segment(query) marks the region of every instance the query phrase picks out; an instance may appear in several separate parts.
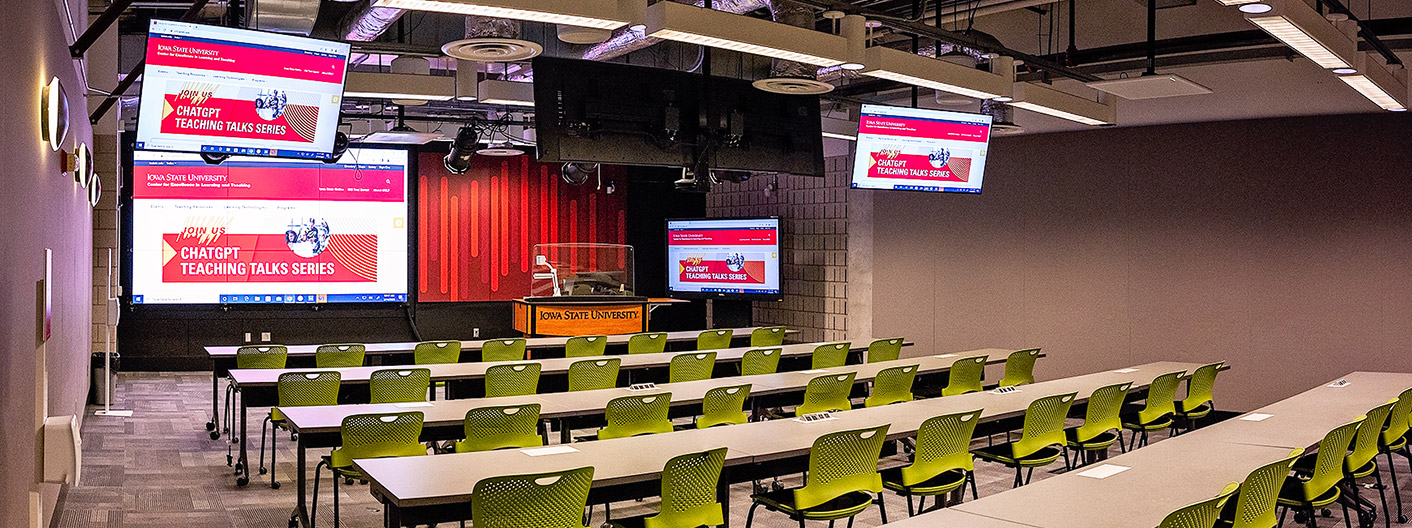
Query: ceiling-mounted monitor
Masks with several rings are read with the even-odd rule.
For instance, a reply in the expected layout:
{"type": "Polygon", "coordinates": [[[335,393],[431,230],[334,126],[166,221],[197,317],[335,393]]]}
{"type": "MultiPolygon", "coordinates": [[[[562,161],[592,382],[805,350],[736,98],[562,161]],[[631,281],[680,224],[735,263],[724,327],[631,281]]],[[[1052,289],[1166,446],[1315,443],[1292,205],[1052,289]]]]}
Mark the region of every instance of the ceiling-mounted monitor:
{"type": "Polygon", "coordinates": [[[332,160],[350,44],[281,34],[163,20],[150,21],[138,119],[136,149],[148,150],[332,160]]]}
{"type": "Polygon", "coordinates": [[[990,115],[959,112],[863,104],[861,110],[851,187],[855,188],[967,193],[981,193],[992,120],[990,115]]]}

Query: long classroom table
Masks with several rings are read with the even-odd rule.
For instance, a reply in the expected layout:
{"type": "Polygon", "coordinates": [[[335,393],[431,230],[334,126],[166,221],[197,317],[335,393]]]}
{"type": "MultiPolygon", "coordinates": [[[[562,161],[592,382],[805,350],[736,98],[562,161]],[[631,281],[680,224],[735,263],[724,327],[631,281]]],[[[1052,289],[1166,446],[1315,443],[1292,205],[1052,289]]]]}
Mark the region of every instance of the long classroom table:
{"type": "Polygon", "coordinates": [[[356,460],[355,465],[371,483],[370,491],[385,507],[385,525],[392,527],[406,524],[456,521],[469,518],[471,493],[480,479],[503,475],[563,470],[594,465],[594,503],[654,496],[658,491],[652,487],[668,459],[678,455],[722,447],[729,448],[718,495],[729,512],[728,484],[794,472],[804,465],[815,438],[831,432],[890,424],[888,439],[913,436],[924,421],[938,415],[982,409],[982,423],[1021,417],[1031,402],[1045,396],[1074,392],[1079,393],[1076,402],[1085,402],[1093,390],[1110,384],[1132,382],[1136,391],[1144,390],[1157,376],[1174,371],[1191,371],[1201,365],[1195,363],[1155,362],[1117,371],[1108,371],[1026,385],[1007,394],[990,391],[839,412],[832,419],[807,423],[789,419],[774,420],[722,427],[574,444],[569,452],[537,456],[535,449],[508,450],[405,458],[356,460]]]}
{"type": "MultiPolygon", "coordinates": [[[[217,428],[219,421],[219,380],[226,377],[235,366],[237,350],[242,346],[206,346],[205,350],[213,363],[212,390],[211,395],[212,409],[211,418],[206,425],[206,429],[211,432],[211,439],[218,439],[221,433],[217,428]]],[[[366,343],[365,356],[372,359],[374,364],[382,364],[381,357],[411,354],[418,342],[403,342],[366,343]]],[[[526,349],[530,351],[560,349],[565,346],[568,337],[540,337],[526,339],[526,349]]],[[[703,330],[666,332],[668,344],[685,343],[694,343],[703,330]]],[[[473,353],[466,359],[479,361],[479,352],[485,343],[506,338],[462,341],[462,354],[473,353]]],[[[289,357],[312,359],[320,345],[287,345],[289,357]]],[[[608,335],[608,346],[618,347],[625,346],[631,334],[608,335]]],[[[749,339],[750,334],[761,326],[733,328],[733,339],[749,339]]],[[[796,335],[800,331],[786,329],[786,335],[796,335]]],[[[269,343],[252,343],[244,346],[261,346],[269,343]]]]}
{"type": "Polygon", "coordinates": [[[999,528],[1104,528],[1157,526],[1166,515],[1179,508],[1214,496],[1228,483],[1242,481],[1252,470],[1287,456],[1293,449],[1306,449],[1317,444],[1331,429],[1349,422],[1412,387],[1412,373],[1353,372],[1342,378],[1349,384],[1335,388],[1328,383],[1232,419],[1217,423],[1108,459],[1103,464],[1129,468],[1102,479],[1081,475],[1088,467],[974,501],[913,517],[895,524],[896,528],[928,528],[936,526],[979,526],[999,528]]]}

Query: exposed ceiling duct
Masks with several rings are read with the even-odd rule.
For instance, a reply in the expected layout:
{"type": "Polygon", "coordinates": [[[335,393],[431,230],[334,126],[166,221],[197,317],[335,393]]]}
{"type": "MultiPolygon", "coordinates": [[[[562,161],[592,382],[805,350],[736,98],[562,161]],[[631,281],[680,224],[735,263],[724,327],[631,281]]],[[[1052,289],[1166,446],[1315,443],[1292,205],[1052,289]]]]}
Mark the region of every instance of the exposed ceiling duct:
{"type": "MultiPolygon", "coordinates": [[[[638,29],[628,26],[617,31],[612,38],[585,51],[581,58],[588,60],[608,60],[635,51],[647,48],[661,41],[661,39],[646,36],[638,29]]],[[[770,0],[713,0],[712,9],[738,14],[742,14],[761,9],[770,7],[770,0]]],[[[704,0],[695,0],[694,5],[698,7],[704,7],[704,0]]]]}
{"type": "MultiPolygon", "coordinates": [[[[373,41],[384,32],[404,14],[404,10],[395,8],[373,7],[370,1],[363,0],[358,7],[348,12],[340,21],[336,30],[336,34],[349,41],[373,41]]],[[[305,2],[310,3],[317,5],[317,2],[305,2]]]]}
{"type": "Polygon", "coordinates": [[[318,14],[320,3],[303,0],[250,0],[248,7],[250,28],[274,32],[307,36],[311,33],[318,14]]]}

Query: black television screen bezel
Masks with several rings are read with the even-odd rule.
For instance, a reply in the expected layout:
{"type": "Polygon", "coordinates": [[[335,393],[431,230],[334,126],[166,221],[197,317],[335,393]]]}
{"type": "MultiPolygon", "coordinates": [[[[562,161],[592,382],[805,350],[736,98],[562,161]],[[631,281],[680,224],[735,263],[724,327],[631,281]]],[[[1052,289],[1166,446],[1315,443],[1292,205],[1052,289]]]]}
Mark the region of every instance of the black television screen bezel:
{"type": "MultiPolygon", "coordinates": [[[[668,277],[663,287],[668,298],[693,299],[711,299],[765,301],[782,301],[784,294],[784,278],[781,273],[783,266],[779,257],[775,261],[776,267],[775,272],[780,278],[780,291],[776,293],[709,292],[672,290],[670,278],[673,271],[671,258],[665,258],[665,264],[668,277]]],[[[665,234],[664,241],[664,247],[669,255],[671,226],[672,222],[695,221],[711,221],[774,220],[777,224],[776,230],[778,243],[782,247],[784,227],[780,216],[745,216],[743,217],[729,217],[709,218],[699,217],[669,218],[664,221],[665,234]]]]}

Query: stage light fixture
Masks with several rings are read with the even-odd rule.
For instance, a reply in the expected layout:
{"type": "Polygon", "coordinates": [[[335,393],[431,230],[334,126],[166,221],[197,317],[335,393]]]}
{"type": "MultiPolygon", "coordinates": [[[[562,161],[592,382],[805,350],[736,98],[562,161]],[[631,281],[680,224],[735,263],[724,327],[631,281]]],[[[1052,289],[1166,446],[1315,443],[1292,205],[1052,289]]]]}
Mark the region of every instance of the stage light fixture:
{"type": "Polygon", "coordinates": [[[443,160],[445,169],[454,174],[463,174],[468,171],[477,146],[478,135],[474,127],[464,126],[459,129],[456,137],[451,146],[450,150],[443,160]]]}

